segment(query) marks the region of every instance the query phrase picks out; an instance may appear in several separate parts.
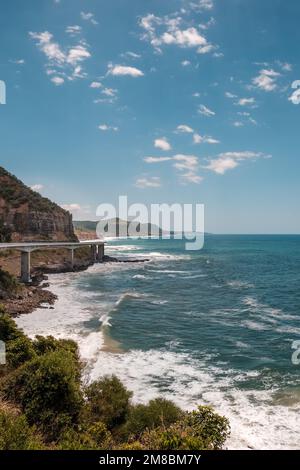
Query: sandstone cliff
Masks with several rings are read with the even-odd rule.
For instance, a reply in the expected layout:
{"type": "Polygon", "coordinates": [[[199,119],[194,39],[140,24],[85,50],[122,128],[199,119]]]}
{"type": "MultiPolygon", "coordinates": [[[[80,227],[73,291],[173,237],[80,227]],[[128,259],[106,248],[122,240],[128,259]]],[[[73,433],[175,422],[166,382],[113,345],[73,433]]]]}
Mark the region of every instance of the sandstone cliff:
{"type": "Polygon", "coordinates": [[[38,193],[33,191],[14,176],[0,166],[0,241],[33,241],[42,240],[62,241],[77,240],[73,227],[72,219],[72,215],[48,199],[43,197],[38,193]]]}

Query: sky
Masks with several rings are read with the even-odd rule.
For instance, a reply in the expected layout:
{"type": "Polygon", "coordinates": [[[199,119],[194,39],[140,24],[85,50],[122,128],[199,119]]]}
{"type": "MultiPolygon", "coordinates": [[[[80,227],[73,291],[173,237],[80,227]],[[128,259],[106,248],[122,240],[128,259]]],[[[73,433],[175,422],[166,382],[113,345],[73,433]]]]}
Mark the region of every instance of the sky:
{"type": "Polygon", "coordinates": [[[71,0],[12,0],[1,4],[0,17],[0,80],[6,84],[6,104],[0,104],[0,163],[34,189],[71,211],[75,220],[96,220],[96,209],[99,203],[117,204],[119,195],[127,195],[130,203],[201,203],[205,205],[205,230],[214,233],[300,233],[299,203],[300,199],[299,175],[300,73],[299,47],[300,41],[300,2],[295,0],[71,0]]]}

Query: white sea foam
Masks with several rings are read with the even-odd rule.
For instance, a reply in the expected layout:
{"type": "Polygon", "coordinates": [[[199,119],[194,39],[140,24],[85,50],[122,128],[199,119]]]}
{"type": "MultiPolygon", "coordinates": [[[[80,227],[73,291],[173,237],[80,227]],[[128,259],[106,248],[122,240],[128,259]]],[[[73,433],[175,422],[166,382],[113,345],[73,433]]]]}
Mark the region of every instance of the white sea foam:
{"type": "MultiPolygon", "coordinates": [[[[17,322],[30,336],[51,334],[60,338],[72,338],[78,342],[81,356],[85,362],[84,380],[90,382],[106,374],[117,374],[133,393],[135,401],[144,402],[161,394],[187,409],[192,409],[198,404],[210,404],[218,411],[229,418],[232,432],[227,444],[229,448],[284,449],[295,449],[299,448],[300,410],[299,399],[291,406],[284,406],[273,399],[273,390],[241,389],[236,387],[236,383],[254,377],[259,380],[258,371],[240,372],[226,370],[225,365],[211,356],[204,356],[200,361],[187,353],[176,352],[176,342],[168,344],[165,348],[145,351],[133,350],[124,354],[114,353],[104,351],[104,329],[112,325],[114,310],[126,298],[136,302],[142,300],[141,294],[129,291],[121,294],[117,291],[108,298],[98,292],[88,292],[78,289],[77,284],[79,278],[81,283],[92,274],[113,276],[119,274],[121,270],[137,269],[137,265],[108,263],[104,265],[95,265],[86,272],[50,276],[51,290],[59,297],[53,309],[39,309],[31,314],[18,317],[17,322]],[[98,320],[99,329],[94,327],[93,331],[87,327],[87,322],[98,320]]],[[[254,298],[247,298],[244,303],[250,311],[251,318],[243,318],[245,327],[256,330],[271,328],[271,323],[266,324],[261,321],[260,314],[261,305],[254,298]]],[[[270,317],[275,316],[281,317],[284,312],[271,310],[271,307],[264,305],[264,314],[270,317]]],[[[175,257],[165,257],[152,252],[152,259],[160,261],[173,260],[175,257]]],[[[239,342],[238,347],[248,347],[243,343],[239,342]]],[[[162,302],[159,298],[151,302],[162,302]]]]}

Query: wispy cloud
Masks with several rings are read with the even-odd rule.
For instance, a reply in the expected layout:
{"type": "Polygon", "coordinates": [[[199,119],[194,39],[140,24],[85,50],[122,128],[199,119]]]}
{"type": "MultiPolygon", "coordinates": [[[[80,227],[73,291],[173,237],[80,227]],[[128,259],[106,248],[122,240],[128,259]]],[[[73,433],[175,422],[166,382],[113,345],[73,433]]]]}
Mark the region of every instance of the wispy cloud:
{"type": "Polygon", "coordinates": [[[199,166],[198,157],[193,155],[177,154],[170,157],[145,157],[144,160],[146,163],[151,164],[163,163],[164,162],[171,161],[174,168],[179,171],[180,180],[184,182],[189,182],[193,183],[198,184],[202,181],[202,177],[197,174],[198,166],[199,166]]]}
{"type": "Polygon", "coordinates": [[[90,12],[83,12],[83,10],[80,14],[81,18],[85,21],[89,21],[90,22],[94,25],[97,25],[98,23],[98,22],[95,18],[94,14],[90,12]]]}
{"type": "Polygon", "coordinates": [[[204,143],[209,144],[219,144],[220,142],[219,140],[212,138],[214,137],[204,135],[204,136],[199,135],[201,134],[195,133],[193,136],[193,142],[196,144],[200,144],[204,143]]]}
{"type": "Polygon", "coordinates": [[[260,158],[269,158],[272,156],[261,153],[261,152],[244,151],[242,152],[230,152],[220,153],[217,158],[211,159],[208,165],[203,167],[214,172],[221,175],[225,174],[229,170],[231,170],[239,166],[242,161],[249,160],[256,160],[260,158]]]}
{"type": "Polygon", "coordinates": [[[66,29],[66,33],[73,37],[81,33],[82,31],[82,30],[81,26],[77,25],[73,25],[75,26],[68,26],[66,29]]]}
{"type": "Polygon", "coordinates": [[[280,73],[275,71],[272,69],[264,69],[260,70],[259,75],[252,80],[253,85],[258,88],[268,92],[276,90],[278,85],[277,85],[276,81],[277,79],[280,75],[280,73]]]}
{"type": "Polygon", "coordinates": [[[57,76],[51,77],[51,82],[53,82],[56,86],[63,85],[65,81],[64,78],[57,76]]]}
{"type": "Polygon", "coordinates": [[[135,183],[135,186],[141,189],[148,188],[157,188],[161,187],[161,182],[160,177],[154,176],[152,177],[142,177],[137,179],[135,183]]]}
{"type": "Polygon", "coordinates": [[[154,147],[158,148],[164,151],[168,151],[172,148],[166,137],[160,137],[162,138],[155,139],[154,143],[154,147]]]}
{"type": "Polygon", "coordinates": [[[250,97],[248,98],[240,98],[236,103],[236,105],[241,106],[254,106],[256,102],[255,99],[256,98],[250,97]]]}
{"type": "Polygon", "coordinates": [[[105,124],[100,124],[98,127],[99,130],[102,131],[115,131],[115,132],[119,130],[118,127],[112,126],[105,124]]]}
{"type": "Polygon", "coordinates": [[[130,66],[118,65],[114,65],[110,63],[108,66],[108,70],[107,74],[109,75],[118,76],[129,76],[134,77],[134,78],[143,76],[144,74],[141,70],[135,67],[130,66]]]}
{"type": "Polygon", "coordinates": [[[193,128],[190,127],[190,126],[183,124],[179,125],[178,125],[175,132],[180,133],[192,133],[194,132],[193,128]]]}
{"type": "Polygon", "coordinates": [[[35,184],[30,187],[33,191],[39,192],[45,187],[41,184],[35,184]]]}
{"type": "Polygon", "coordinates": [[[98,89],[102,87],[103,86],[100,82],[96,81],[94,81],[90,84],[90,88],[98,89]]]}
{"type": "Polygon", "coordinates": [[[148,14],[140,19],[139,24],[143,31],[141,39],[149,42],[157,52],[162,52],[161,47],[173,45],[183,48],[197,48],[197,52],[202,54],[211,52],[213,50],[214,46],[210,44],[205,37],[196,27],[186,24],[184,26],[182,17],[178,15],[159,17],[153,14],[148,14]]]}
{"type": "Polygon", "coordinates": [[[200,104],[198,108],[198,113],[207,117],[210,117],[215,116],[216,113],[207,107],[203,104],[200,104]]]}
{"type": "MultiPolygon", "coordinates": [[[[85,42],[82,40],[74,46],[63,49],[54,39],[52,34],[47,31],[38,33],[36,32],[29,32],[29,36],[35,41],[37,46],[44,54],[47,60],[47,75],[57,74],[69,80],[73,80],[79,78],[83,78],[87,75],[82,70],[81,64],[92,56],[91,55],[85,42]]],[[[51,80],[57,85],[53,79],[51,80]]]]}

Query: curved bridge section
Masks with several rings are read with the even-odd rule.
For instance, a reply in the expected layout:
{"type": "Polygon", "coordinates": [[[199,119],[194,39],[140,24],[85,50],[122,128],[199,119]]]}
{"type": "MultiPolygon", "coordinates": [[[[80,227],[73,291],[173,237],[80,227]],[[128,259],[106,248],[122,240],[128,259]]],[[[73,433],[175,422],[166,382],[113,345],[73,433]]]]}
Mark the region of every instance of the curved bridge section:
{"type": "Polygon", "coordinates": [[[94,263],[103,261],[104,253],[104,242],[101,240],[86,240],[78,242],[41,242],[23,243],[25,242],[17,243],[0,243],[0,250],[9,250],[11,249],[21,251],[21,281],[28,284],[31,280],[31,252],[43,249],[68,249],[70,252],[70,264],[72,269],[74,266],[74,252],[75,250],[84,246],[89,246],[91,250],[91,261],[94,263]]]}

